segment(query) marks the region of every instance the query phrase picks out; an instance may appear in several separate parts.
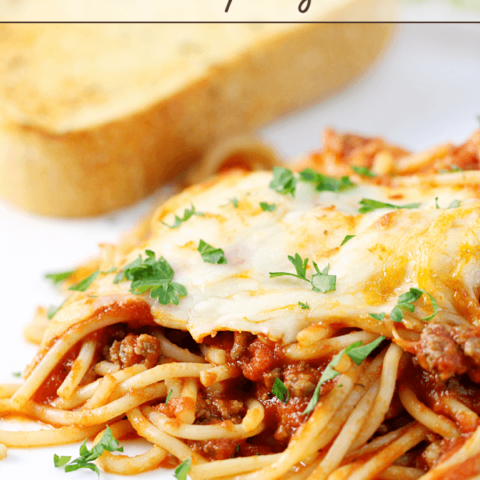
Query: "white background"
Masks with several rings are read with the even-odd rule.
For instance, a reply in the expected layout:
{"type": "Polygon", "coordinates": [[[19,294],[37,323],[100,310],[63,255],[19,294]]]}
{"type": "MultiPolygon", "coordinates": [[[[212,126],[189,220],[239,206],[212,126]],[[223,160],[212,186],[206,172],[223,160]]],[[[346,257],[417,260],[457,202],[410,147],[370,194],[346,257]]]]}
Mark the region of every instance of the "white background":
{"type": "MultiPolygon", "coordinates": [[[[286,156],[297,155],[318,147],[322,129],[329,125],[340,130],[383,136],[412,149],[421,149],[445,140],[464,141],[479,125],[477,117],[480,113],[480,25],[440,25],[399,25],[394,39],[381,63],[367,73],[357,84],[319,104],[287,118],[263,130],[260,134],[286,156]]],[[[0,201],[0,293],[2,301],[0,315],[0,383],[17,381],[10,373],[21,371],[35,354],[36,348],[22,339],[22,328],[30,319],[37,304],[48,305],[58,303],[58,298],[52,287],[42,277],[45,272],[66,270],[96,253],[96,245],[101,242],[114,242],[119,233],[127,229],[147,210],[154,200],[150,199],[130,209],[93,220],[54,220],[30,215],[0,201]]],[[[54,469],[52,459],[53,453],[78,456],[78,445],[32,450],[9,450],[8,458],[0,463],[0,479],[33,478],[37,480],[66,479],[62,469],[54,469]]],[[[67,474],[70,479],[95,479],[95,473],[86,470],[67,474]]],[[[408,15],[412,8],[418,8],[419,15],[427,17],[429,3],[420,3],[405,10],[403,15],[408,15]]],[[[171,478],[171,474],[157,471],[141,475],[145,479],[171,478]]],[[[441,15],[450,8],[443,3],[439,9],[429,11],[441,15]]],[[[102,473],[102,478],[111,479],[116,477],[102,473]]],[[[133,452],[138,446],[126,450],[133,452]]]]}

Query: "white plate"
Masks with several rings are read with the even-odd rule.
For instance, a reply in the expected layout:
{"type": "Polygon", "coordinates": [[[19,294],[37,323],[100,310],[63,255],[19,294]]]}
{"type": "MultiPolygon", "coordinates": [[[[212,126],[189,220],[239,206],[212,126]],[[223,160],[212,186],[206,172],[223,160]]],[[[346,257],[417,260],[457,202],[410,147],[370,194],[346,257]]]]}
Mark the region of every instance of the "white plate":
{"type": "MultiPolygon", "coordinates": [[[[327,126],[368,135],[381,135],[413,149],[422,148],[448,140],[463,141],[479,124],[477,118],[480,113],[480,90],[477,85],[480,74],[480,27],[476,25],[403,25],[399,30],[383,61],[354,86],[318,105],[281,121],[260,133],[286,156],[298,155],[318,147],[322,129],[327,126]]],[[[96,245],[101,242],[114,242],[119,233],[129,228],[149,207],[152,198],[129,210],[93,220],[54,220],[30,215],[0,202],[0,290],[2,297],[0,317],[0,382],[15,382],[10,373],[21,371],[32,358],[37,349],[23,340],[22,328],[30,319],[37,304],[48,305],[58,303],[58,297],[43,276],[46,272],[66,269],[96,254],[96,245]]],[[[64,479],[96,479],[92,471],[79,471],[67,474],[53,467],[53,454],[78,456],[78,444],[59,447],[22,450],[9,449],[7,460],[0,462],[0,478],[47,480],[64,479]]],[[[171,472],[156,471],[144,474],[140,478],[161,480],[173,477],[171,472]]],[[[101,473],[104,479],[121,478],[101,473]]],[[[130,452],[146,446],[128,447],[130,452]]]]}

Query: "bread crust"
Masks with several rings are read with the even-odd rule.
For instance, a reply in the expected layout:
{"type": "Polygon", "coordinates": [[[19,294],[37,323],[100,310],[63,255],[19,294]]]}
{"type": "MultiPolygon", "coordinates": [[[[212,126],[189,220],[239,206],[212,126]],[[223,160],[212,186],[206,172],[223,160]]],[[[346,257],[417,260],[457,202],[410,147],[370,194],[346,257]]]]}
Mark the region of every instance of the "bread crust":
{"type": "Polygon", "coordinates": [[[324,24],[320,25],[297,25],[257,44],[229,61],[210,69],[207,75],[175,94],[152,104],[141,111],[98,125],[64,133],[52,132],[37,126],[29,126],[7,121],[0,131],[0,195],[21,207],[45,215],[72,217],[92,216],[130,205],[153,192],[160,185],[191,166],[209,147],[227,137],[246,133],[312,101],[326,96],[359,76],[383,50],[392,32],[392,24],[324,24]]]}

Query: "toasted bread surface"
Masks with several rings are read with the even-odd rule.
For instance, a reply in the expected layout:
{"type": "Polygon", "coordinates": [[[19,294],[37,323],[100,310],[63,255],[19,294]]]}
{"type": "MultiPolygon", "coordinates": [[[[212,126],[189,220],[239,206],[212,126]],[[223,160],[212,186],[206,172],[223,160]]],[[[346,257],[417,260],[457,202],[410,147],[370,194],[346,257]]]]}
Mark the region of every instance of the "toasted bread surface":
{"type": "Polygon", "coordinates": [[[0,97],[3,107],[0,116],[0,194],[21,207],[43,214],[68,217],[96,215],[131,204],[149,194],[161,184],[189,167],[214,144],[229,136],[246,133],[314,100],[324,97],[360,75],[385,47],[393,27],[387,24],[274,25],[2,25],[0,56],[0,97]]]}

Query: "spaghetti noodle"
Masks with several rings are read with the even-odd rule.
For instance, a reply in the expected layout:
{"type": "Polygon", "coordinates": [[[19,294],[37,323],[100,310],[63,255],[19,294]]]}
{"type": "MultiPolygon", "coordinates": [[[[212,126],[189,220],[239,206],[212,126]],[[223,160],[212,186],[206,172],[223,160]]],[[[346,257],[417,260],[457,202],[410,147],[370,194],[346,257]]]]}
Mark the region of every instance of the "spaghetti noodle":
{"type": "Polygon", "coordinates": [[[0,416],[21,415],[52,425],[53,429],[22,432],[0,430],[0,460],[6,457],[7,449],[72,443],[95,437],[93,450],[83,449],[104,471],[129,475],[164,467],[179,467],[194,480],[339,480],[475,478],[480,472],[480,386],[479,266],[480,202],[477,171],[480,167],[480,131],[459,148],[449,144],[413,155],[381,140],[326,132],[324,150],[311,154],[290,170],[281,165],[268,172],[256,171],[259,165],[273,166],[272,152],[250,141],[243,152],[238,142],[225,149],[231,161],[222,161],[221,149],[209,157],[201,175],[222,173],[169,199],[120,246],[103,246],[100,257],[65,278],[66,300],[49,321],[45,310],[39,309],[34,323],[25,330],[30,341],[41,341],[39,352],[24,374],[23,384],[0,385],[0,416]],[[105,444],[106,434],[118,439],[142,437],[152,444],[147,452],[135,457],[114,453],[118,443],[105,444]]]}

